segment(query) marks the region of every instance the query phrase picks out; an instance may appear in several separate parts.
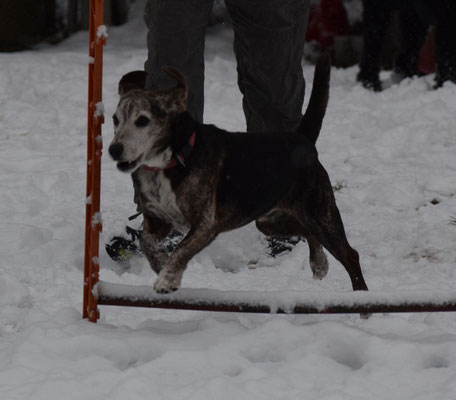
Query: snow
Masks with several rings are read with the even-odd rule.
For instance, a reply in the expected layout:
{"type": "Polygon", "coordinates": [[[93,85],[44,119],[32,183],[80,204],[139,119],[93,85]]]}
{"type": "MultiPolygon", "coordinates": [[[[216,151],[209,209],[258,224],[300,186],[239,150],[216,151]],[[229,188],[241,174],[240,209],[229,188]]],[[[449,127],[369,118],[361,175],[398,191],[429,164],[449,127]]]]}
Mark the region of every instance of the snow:
{"type": "Polygon", "coordinates": [[[103,221],[102,216],[100,212],[97,212],[93,214],[92,221],[91,220],[92,227],[93,227],[98,224],[103,224],[103,221]]]}
{"type": "Polygon", "coordinates": [[[105,108],[103,102],[99,102],[95,104],[94,118],[95,117],[97,117],[104,116],[105,110],[105,108]]]}
{"type": "MultiPolygon", "coordinates": [[[[265,315],[108,307],[100,307],[101,320],[95,325],[81,319],[83,279],[87,101],[87,32],[80,32],[57,46],[42,46],[33,51],[0,54],[0,344],[0,398],[5,400],[76,399],[294,399],[450,400],[456,397],[456,313],[437,313],[374,315],[366,321],[355,315],[265,315]]],[[[392,85],[386,72],[382,76],[388,89],[378,94],[367,91],[355,82],[357,67],[332,71],[331,94],[327,115],[317,145],[320,159],[330,175],[349,240],[359,252],[366,282],[376,295],[402,297],[414,293],[435,293],[435,299],[451,296],[456,286],[456,226],[450,222],[456,215],[456,85],[449,83],[437,91],[432,90],[432,75],[392,85]]],[[[329,273],[323,281],[314,281],[308,264],[308,245],[300,242],[293,250],[274,259],[267,257],[265,239],[251,225],[220,237],[191,261],[183,280],[183,291],[198,289],[252,292],[299,292],[317,300],[352,293],[347,273],[337,261],[329,256],[329,273]]],[[[206,121],[233,130],[245,127],[232,50],[232,34],[227,27],[210,28],[206,45],[206,121]]],[[[146,57],[145,29],[141,14],[142,1],[134,2],[133,19],[125,26],[111,28],[104,55],[103,102],[108,117],[116,108],[118,79],[126,72],[142,68],[146,57]]],[[[135,212],[130,176],[118,173],[114,162],[105,156],[102,160],[102,245],[124,230],[128,217],[135,212]]],[[[125,285],[152,285],[156,277],[143,258],[134,258],[128,267],[113,263],[101,247],[99,258],[102,280],[125,285]]],[[[103,142],[106,149],[113,135],[112,121],[107,117],[103,129],[103,142]]],[[[314,68],[304,64],[307,102],[314,68]]]]}
{"type": "Polygon", "coordinates": [[[96,30],[96,34],[97,38],[103,38],[105,39],[109,36],[107,32],[107,27],[104,25],[99,25],[96,30]]]}

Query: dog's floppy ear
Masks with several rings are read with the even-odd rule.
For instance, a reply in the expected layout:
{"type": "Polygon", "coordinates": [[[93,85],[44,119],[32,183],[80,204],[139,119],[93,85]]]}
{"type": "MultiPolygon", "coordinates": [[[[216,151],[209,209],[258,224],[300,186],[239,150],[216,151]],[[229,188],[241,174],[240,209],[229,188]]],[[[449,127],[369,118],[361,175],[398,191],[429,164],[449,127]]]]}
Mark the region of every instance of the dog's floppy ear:
{"type": "Polygon", "coordinates": [[[124,95],[126,93],[131,90],[136,89],[145,89],[147,74],[148,73],[144,71],[139,70],[135,71],[132,71],[124,75],[119,82],[118,87],[118,92],[120,96],[124,95]]]}
{"type": "Polygon", "coordinates": [[[184,111],[186,107],[186,101],[187,97],[188,89],[187,83],[185,77],[178,71],[171,67],[167,66],[163,66],[161,69],[177,81],[176,86],[168,90],[168,92],[171,96],[171,101],[180,106],[181,106],[184,111]]]}

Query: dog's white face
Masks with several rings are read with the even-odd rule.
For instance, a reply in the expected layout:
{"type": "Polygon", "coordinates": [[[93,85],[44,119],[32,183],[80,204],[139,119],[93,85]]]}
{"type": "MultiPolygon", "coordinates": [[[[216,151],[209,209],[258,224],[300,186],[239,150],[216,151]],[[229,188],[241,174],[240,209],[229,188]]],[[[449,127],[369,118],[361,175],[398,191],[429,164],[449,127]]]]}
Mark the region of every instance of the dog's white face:
{"type": "Polygon", "coordinates": [[[168,132],[168,111],[169,105],[163,95],[155,95],[150,91],[138,89],[133,90],[122,96],[113,117],[114,129],[114,137],[109,150],[112,157],[117,163],[117,167],[123,172],[131,173],[138,168],[143,165],[159,168],[165,167],[171,158],[171,151],[166,137],[168,132]]]}
{"type": "Polygon", "coordinates": [[[177,80],[179,84],[168,90],[146,90],[132,81],[130,77],[137,78],[138,73],[134,72],[124,76],[119,84],[119,93],[121,97],[113,117],[114,129],[114,137],[109,148],[110,155],[117,163],[118,169],[123,172],[133,173],[138,168],[145,165],[156,168],[163,168],[167,166],[172,156],[170,132],[170,121],[175,115],[185,111],[185,106],[187,94],[187,89],[185,78],[178,72],[165,66],[164,71],[177,80]]]}

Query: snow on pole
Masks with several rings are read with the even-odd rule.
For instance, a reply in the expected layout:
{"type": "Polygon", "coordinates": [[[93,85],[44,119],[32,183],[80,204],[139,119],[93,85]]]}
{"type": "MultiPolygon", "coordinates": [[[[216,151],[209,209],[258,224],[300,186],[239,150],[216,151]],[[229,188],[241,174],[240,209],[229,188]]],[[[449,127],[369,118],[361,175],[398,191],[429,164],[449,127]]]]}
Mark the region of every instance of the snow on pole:
{"type": "Polygon", "coordinates": [[[100,25],[97,27],[97,31],[96,34],[97,38],[102,38],[106,39],[108,37],[107,28],[105,25],[100,25]]]}

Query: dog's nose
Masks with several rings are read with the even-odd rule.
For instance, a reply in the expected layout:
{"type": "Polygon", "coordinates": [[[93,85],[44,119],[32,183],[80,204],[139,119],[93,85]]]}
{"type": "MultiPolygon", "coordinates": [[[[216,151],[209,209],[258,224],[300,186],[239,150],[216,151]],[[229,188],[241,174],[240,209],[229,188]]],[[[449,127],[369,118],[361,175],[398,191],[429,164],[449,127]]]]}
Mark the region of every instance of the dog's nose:
{"type": "Polygon", "coordinates": [[[109,152],[111,156],[114,160],[119,160],[124,150],[124,148],[122,144],[120,143],[113,143],[115,144],[111,144],[109,148],[109,152]]]}

